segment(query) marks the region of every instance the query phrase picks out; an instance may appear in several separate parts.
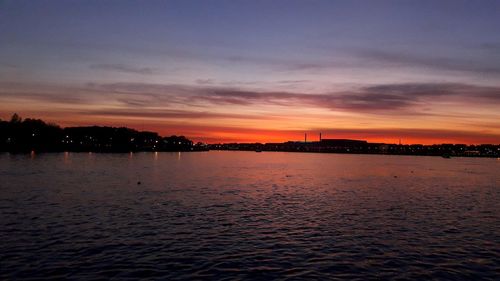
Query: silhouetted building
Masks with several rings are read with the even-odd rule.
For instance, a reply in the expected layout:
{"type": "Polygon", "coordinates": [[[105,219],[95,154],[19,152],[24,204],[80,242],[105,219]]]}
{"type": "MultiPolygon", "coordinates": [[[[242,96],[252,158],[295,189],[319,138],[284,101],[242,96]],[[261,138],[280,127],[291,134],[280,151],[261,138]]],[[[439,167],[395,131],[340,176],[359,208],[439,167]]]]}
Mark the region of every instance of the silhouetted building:
{"type": "Polygon", "coordinates": [[[340,139],[323,139],[320,141],[320,145],[324,147],[356,147],[365,146],[367,143],[367,141],[361,140],[340,139]]]}

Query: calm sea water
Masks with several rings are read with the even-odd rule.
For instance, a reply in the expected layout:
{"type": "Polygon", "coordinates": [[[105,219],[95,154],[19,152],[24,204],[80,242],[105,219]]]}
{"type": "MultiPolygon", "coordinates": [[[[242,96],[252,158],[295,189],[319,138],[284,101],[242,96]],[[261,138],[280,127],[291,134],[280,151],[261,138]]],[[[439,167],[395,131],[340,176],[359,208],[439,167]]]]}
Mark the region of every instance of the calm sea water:
{"type": "Polygon", "coordinates": [[[211,152],[193,153],[159,153],[103,154],[73,153],[26,155],[0,154],[0,279],[44,278],[49,279],[137,278],[178,280],[209,279],[225,280],[244,279],[260,280],[279,279],[385,279],[500,280],[500,160],[494,159],[322,154],[266,152],[211,152]]]}

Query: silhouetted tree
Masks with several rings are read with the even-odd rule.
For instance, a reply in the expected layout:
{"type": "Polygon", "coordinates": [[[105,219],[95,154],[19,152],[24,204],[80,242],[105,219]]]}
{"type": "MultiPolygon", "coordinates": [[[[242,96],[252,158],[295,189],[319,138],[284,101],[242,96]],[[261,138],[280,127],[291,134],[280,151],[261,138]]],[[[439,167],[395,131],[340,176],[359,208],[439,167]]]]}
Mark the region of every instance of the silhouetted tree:
{"type": "Polygon", "coordinates": [[[16,113],[14,113],[11,118],[10,122],[13,123],[20,123],[22,122],[22,118],[16,113]]]}

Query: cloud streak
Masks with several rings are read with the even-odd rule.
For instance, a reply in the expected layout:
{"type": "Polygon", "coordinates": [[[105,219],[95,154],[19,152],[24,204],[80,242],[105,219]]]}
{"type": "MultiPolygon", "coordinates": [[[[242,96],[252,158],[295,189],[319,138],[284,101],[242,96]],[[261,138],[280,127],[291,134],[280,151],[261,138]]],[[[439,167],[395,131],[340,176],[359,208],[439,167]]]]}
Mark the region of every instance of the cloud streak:
{"type": "Polygon", "coordinates": [[[361,87],[352,91],[336,92],[320,94],[313,94],[282,92],[266,92],[217,88],[205,88],[194,92],[193,98],[215,104],[249,105],[262,104],[270,104],[284,106],[293,106],[297,107],[308,106],[327,108],[333,110],[349,110],[363,112],[369,112],[396,111],[410,108],[440,99],[463,99],[469,102],[489,104],[494,103],[500,103],[500,88],[464,84],[442,83],[408,83],[406,84],[389,84],[361,87]]]}
{"type": "Polygon", "coordinates": [[[90,83],[78,88],[51,86],[24,86],[20,84],[4,84],[0,91],[1,96],[6,97],[30,99],[55,103],[82,104],[103,101],[118,103],[125,108],[141,108],[145,109],[155,107],[177,106],[181,105],[197,108],[206,108],[214,105],[223,106],[244,106],[271,105],[285,107],[308,108],[324,108],[335,111],[346,111],[362,113],[387,114],[399,114],[404,111],[413,113],[424,105],[439,101],[450,101],[480,105],[489,105],[500,104],[500,88],[466,84],[448,83],[420,83],[388,84],[363,86],[347,91],[324,93],[301,93],[278,91],[262,91],[234,88],[169,84],[125,83],[112,83],[104,84],[90,83]]]}
{"type": "MultiPolygon", "coordinates": [[[[380,64],[386,66],[393,66],[398,67],[402,66],[409,67],[416,67],[448,71],[455,71],[475,73],[496,75],[500,75],[500,66],[499,61],[494,59],[487,61],[470,60],[455,58],[424,56],[413,54],[407,54],[394,52],[390,52],[378,50],[351,50],[352,54],[358,58],[362,58],[365,64],[380,64]]],[[[495,49],[490,44],[488,50],[495,49]]]]}
{"type": "Polygon", "coordinates": [[[106,71],[117,72],[133,74],[148,75],[152,75],[157,73],[156,69],[148,67],[140,67],[123,64],[93,64],[89,66],[89,68],[95,70],[102,70],[106,71]]]}
{"type": "Polygon", "coordinates": [[[146,119],[150,118],[155,119],[243,119],[268,120],[274,118],[271,116],[266,116],[231,113],[222,113],[203,111],[181,110],[176,110],[164,109],[143,111],[131,109],[119,109],[109,108],[109,109],[85,111],[80,112],[80,114],[94,116],[103,116],[117,118],[133,118],[146,119]]]}

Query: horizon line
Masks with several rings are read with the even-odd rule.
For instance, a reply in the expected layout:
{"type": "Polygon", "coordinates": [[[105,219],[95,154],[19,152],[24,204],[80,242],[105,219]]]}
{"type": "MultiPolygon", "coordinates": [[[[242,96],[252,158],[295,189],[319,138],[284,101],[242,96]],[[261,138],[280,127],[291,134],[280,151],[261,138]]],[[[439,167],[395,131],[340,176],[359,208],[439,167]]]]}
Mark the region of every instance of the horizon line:
{"type": "MultiPolygon", "coordinates": [[[[247,141],[232,140],[222,141],[198,141],[204,137],[189,136],[188,134],[180,133],[170,133],[166,134],[158,132],[158,130],[150,129],[138,128],[138,126],[116,125],[99,125],[94,123],[93,125],[76,125],[66,126],[55,123],[57,122],[45,121],[43,119],[30,117],[26,118],[19,118],[23,121],[27,119],[36,120],[40,120],[47,124],[52,124],[64,129],[66,128],[85,127],[100,127],[125,128],[135,130],[141,132],[150,132],[158,134],[159,137],[178,136],[184,136],[196,142],[200,142],[208,145],[227,144],[268,144],[292,142],[299,143],[301,142],[308,143],[320,142],[322,140],[351,140],[364,141],[370,144],[404,145],[421,145],[425,146],[440,145],[466,145],[470,146],[472,145],[476,146],[481,145],[500,145],[500,141],[496,143],[494,142],[476,142],[472,143],[458,142],[435,142],[431,143],[409,142],[404,143],[402,138],[398,138],[399,144],[396,142],[378,141],[374,141],[369,138],[351,138],[347,137],[331,138],[325,137],[325,135],[322,131],[316,130],[306,131],[308,130],[290,130],[297,134],[303,134],[308,135],[313,132],[311,135],[319,136],[319,138],[312,140],[283,139],[279,141],[273,141],[269,140],[263,141],[255,141],[251,140],[247,141]]],[[[242,128],[241,132],[246,132],[256,130],[253,128],[246,130],[242,128]]],[[[10,122],[10,120],[4,120],[0,118],[0,121],[6,122],[10,122]]],[[[12,117],[15,115],[20,116],[15,112],[12,117]]],[[[329,129],[324,131],[334,130],[336,129],[329,129]]],[[[381,138],[390,139],[387,137],[383,137],[381,138]]],[[[281,130],[272,130],[278,132],[281,130]]],[[[143,128],[146,124],[142,124],[143,128]]]]}

